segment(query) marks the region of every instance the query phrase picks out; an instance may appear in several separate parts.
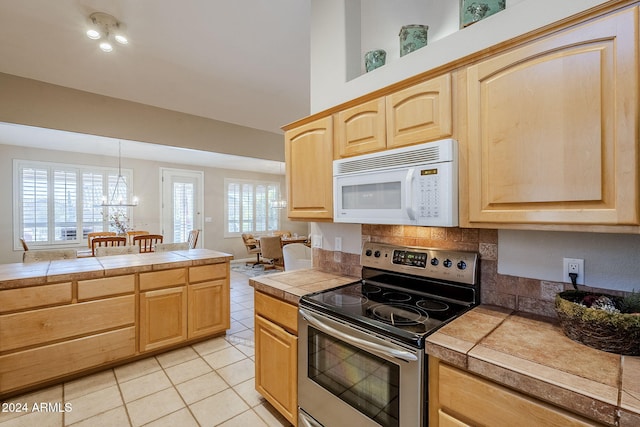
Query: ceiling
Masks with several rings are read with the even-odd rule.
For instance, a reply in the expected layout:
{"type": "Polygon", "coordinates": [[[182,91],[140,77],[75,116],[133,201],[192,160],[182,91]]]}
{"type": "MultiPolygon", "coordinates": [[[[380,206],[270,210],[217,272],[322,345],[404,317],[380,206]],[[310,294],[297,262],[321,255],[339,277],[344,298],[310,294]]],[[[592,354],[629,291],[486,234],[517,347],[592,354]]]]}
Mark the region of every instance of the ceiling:
{"type": "MultiPolygon", "coordinates": [[[[0,72],[81,90],[281,134],[280,127],[309,114],[309,46],[310,0],[194,0],[172,1],[142,0],[0,0],[0,72]],[[102,52],[95,42],[84,35],[88,15],[96,11],[109,13],[125,24],[130,41],[128,46],[116,46],[111,54],[102,52]]],[[[22,129],[22,145],[29,143],[30,128],[22,129]]],[[[7,127],[0,126],[1,137],[7,127]]]]}

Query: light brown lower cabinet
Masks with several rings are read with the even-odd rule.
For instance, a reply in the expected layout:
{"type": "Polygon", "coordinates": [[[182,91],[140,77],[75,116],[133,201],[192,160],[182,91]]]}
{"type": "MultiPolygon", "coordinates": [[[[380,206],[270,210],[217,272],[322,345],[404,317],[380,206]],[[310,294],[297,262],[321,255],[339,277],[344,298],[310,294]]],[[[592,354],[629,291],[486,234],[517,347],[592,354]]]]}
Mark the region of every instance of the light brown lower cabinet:
{"type": "Polygon", "coordinates": [[[224,331],[230,327],[229,289],[226,285],[226,280],[217,280],[188,285],[188,339],[209,335],[218,332],[224,331]]]}
{"type": "Polygon", "coordinates": [[[140,351],[144,352],[179,343],[187,339],[187,290],[185,286],[144,292],[140,294],[140,351]]]}
{"type": "Polygon", "coordinates": [[[112,366],[132,360],[144,352],[159,351],[223,333],[230,325],[229,262],[218,263],[43,285],[0,290],[0,399],[53,383],[63,381],[102,366],[112,366]]]}
{"type": "MultiPolygon", "coordinates": [[[[73,374],[87,369],[125,359],[136,354],[136,300],[133,287],[121,287],[119,291],[129,292],[129,295],[113,295],[103,291],[100,299],[76,303],[71,299],[73,282],[13,289],[0,291],[0,300],[7,302],[0,311],[4,313],[0,317],[0,396],[20,389],[73,374]]],[[[132,283],[129,276],[121,276],[124,282],[132,283]]],[[[104,284],[97,280],[96,287],[104,284]]]]}
{"type": "Polygon", "coordinates": [[[297,427],[297,307],[262,293],[255,291],[255,347],[256,351],[255,376],[255,388],[263,396],[293,425],[297,427]]]}
{"type": "Polygon", "coordinates": [[[468,372],[443,363],[433,357],[429,359],[429,394],[429,427],[496,426],[511,426],[528,427],[551,426],[565,427],[600,426],[601,424],[503,386],[468,372]]]}

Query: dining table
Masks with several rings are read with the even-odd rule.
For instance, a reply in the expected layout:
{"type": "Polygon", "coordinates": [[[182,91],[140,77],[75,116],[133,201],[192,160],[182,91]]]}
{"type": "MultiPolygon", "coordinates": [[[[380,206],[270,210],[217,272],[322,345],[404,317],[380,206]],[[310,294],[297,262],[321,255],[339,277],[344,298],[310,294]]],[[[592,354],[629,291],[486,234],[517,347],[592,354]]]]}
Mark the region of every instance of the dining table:
{"type": "MultiPolygon", "coordinates": [[[[301,243],[305,244],[307,242],[308,238],[305,236],[299,236],[293,235],[295,236],[280,236],[281,238],[281,245],[283,246],[292,243],[301,243]]],[[[260,241],[260,238],[264,236],[254,236],[255,240],[260,241]]],[[[272,236],[266,235],[265,234],[266,237],[270,237],[272,236]]]]}

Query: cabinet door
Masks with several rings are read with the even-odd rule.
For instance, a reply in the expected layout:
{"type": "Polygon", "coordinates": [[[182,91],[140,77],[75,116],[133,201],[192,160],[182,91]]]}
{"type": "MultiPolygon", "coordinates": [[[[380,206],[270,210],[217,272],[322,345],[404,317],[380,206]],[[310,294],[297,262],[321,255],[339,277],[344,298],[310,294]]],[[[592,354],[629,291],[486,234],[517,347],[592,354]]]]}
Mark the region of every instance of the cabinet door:
{"type": "Polygon", "coordinates": [[[255,382],[256,390],[263,396],[293,425],[297,425],[297,337],[287,332],[280,327],[260,316],[255,316],[255,335],[256,361],[255,365],[256,373],[255,382]]]}
{"type": "Polygon", "coordinates": [[[334,157],[336,159],[372,152],[380,151],[386,148],[385,100],[386,99],[380,98],[348,109],[340,112],[336,114],[335,132],[334,157]]]}
{"type": "Polygon", "coordinates": [[[140,293],[140,351],[143,352],[178,343],[187,339],[187,293],[186,286],[140,293]]]}
{"type": "Polygon", "coordinates": [[[393,148],[445,138],[452,136],[452,101],[451,74],[446,74],[441,76],[399,91],[386,97],[387,148],[393,148]]]}
{"type": "Polygon", "coordinates": [[[333,216],[333,195],[332,172],[333,150],[333,134],[332,117],[326,117],[285,132],[285,147],[286,169],[288,192],[288,216],[292,219],[300,219],[331,220],[333,216]]]}
{"type": "Polygon", "coordinates": [[[632,8],[531,43],[467,68],[468,126],[468,175],[462,182],[467,181],[468,221],[462,221],[464,226],[483,226],[479,223],[530,224],[568,224],[635,225],[639,224],[638,211],[637,130],[638,100],[637,8],[632,8]]]}
{"type": "Polygon", "coordinates": [[[200,283],[188,286],[188,338],[194,338],[215,333],[224,331],[230,327],[230,305],[228,288],[226,280],[218,280],[200,283]]]}

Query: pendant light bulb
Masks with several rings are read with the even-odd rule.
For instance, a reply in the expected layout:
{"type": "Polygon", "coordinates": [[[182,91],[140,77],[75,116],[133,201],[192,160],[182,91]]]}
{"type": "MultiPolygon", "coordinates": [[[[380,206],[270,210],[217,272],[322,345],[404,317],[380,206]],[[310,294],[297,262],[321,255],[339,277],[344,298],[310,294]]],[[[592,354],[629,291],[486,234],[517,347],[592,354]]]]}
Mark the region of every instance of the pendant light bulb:
{"type": "Polygon", "coordinates": [[[113,46],[112,45],[109,41],[105,39],[106,40],[101,41],[99,45],[100,49],[105,52],[110,52],[113,50],[113,46]]]}
{"type": "Polygon", "coordinates": [[[128,40],[124,35],[120,34],[116,34],[114,37],[116,41],[117,42],[124,45],[128,44],[128,40]]]}
{"type": "Polygon", "coordinates": [[[88,37],[93,40],[96,40],[101,38],[101,34],[98,30],[92,29],[90,29],[86,31],[87,38],[88,37]]]}

